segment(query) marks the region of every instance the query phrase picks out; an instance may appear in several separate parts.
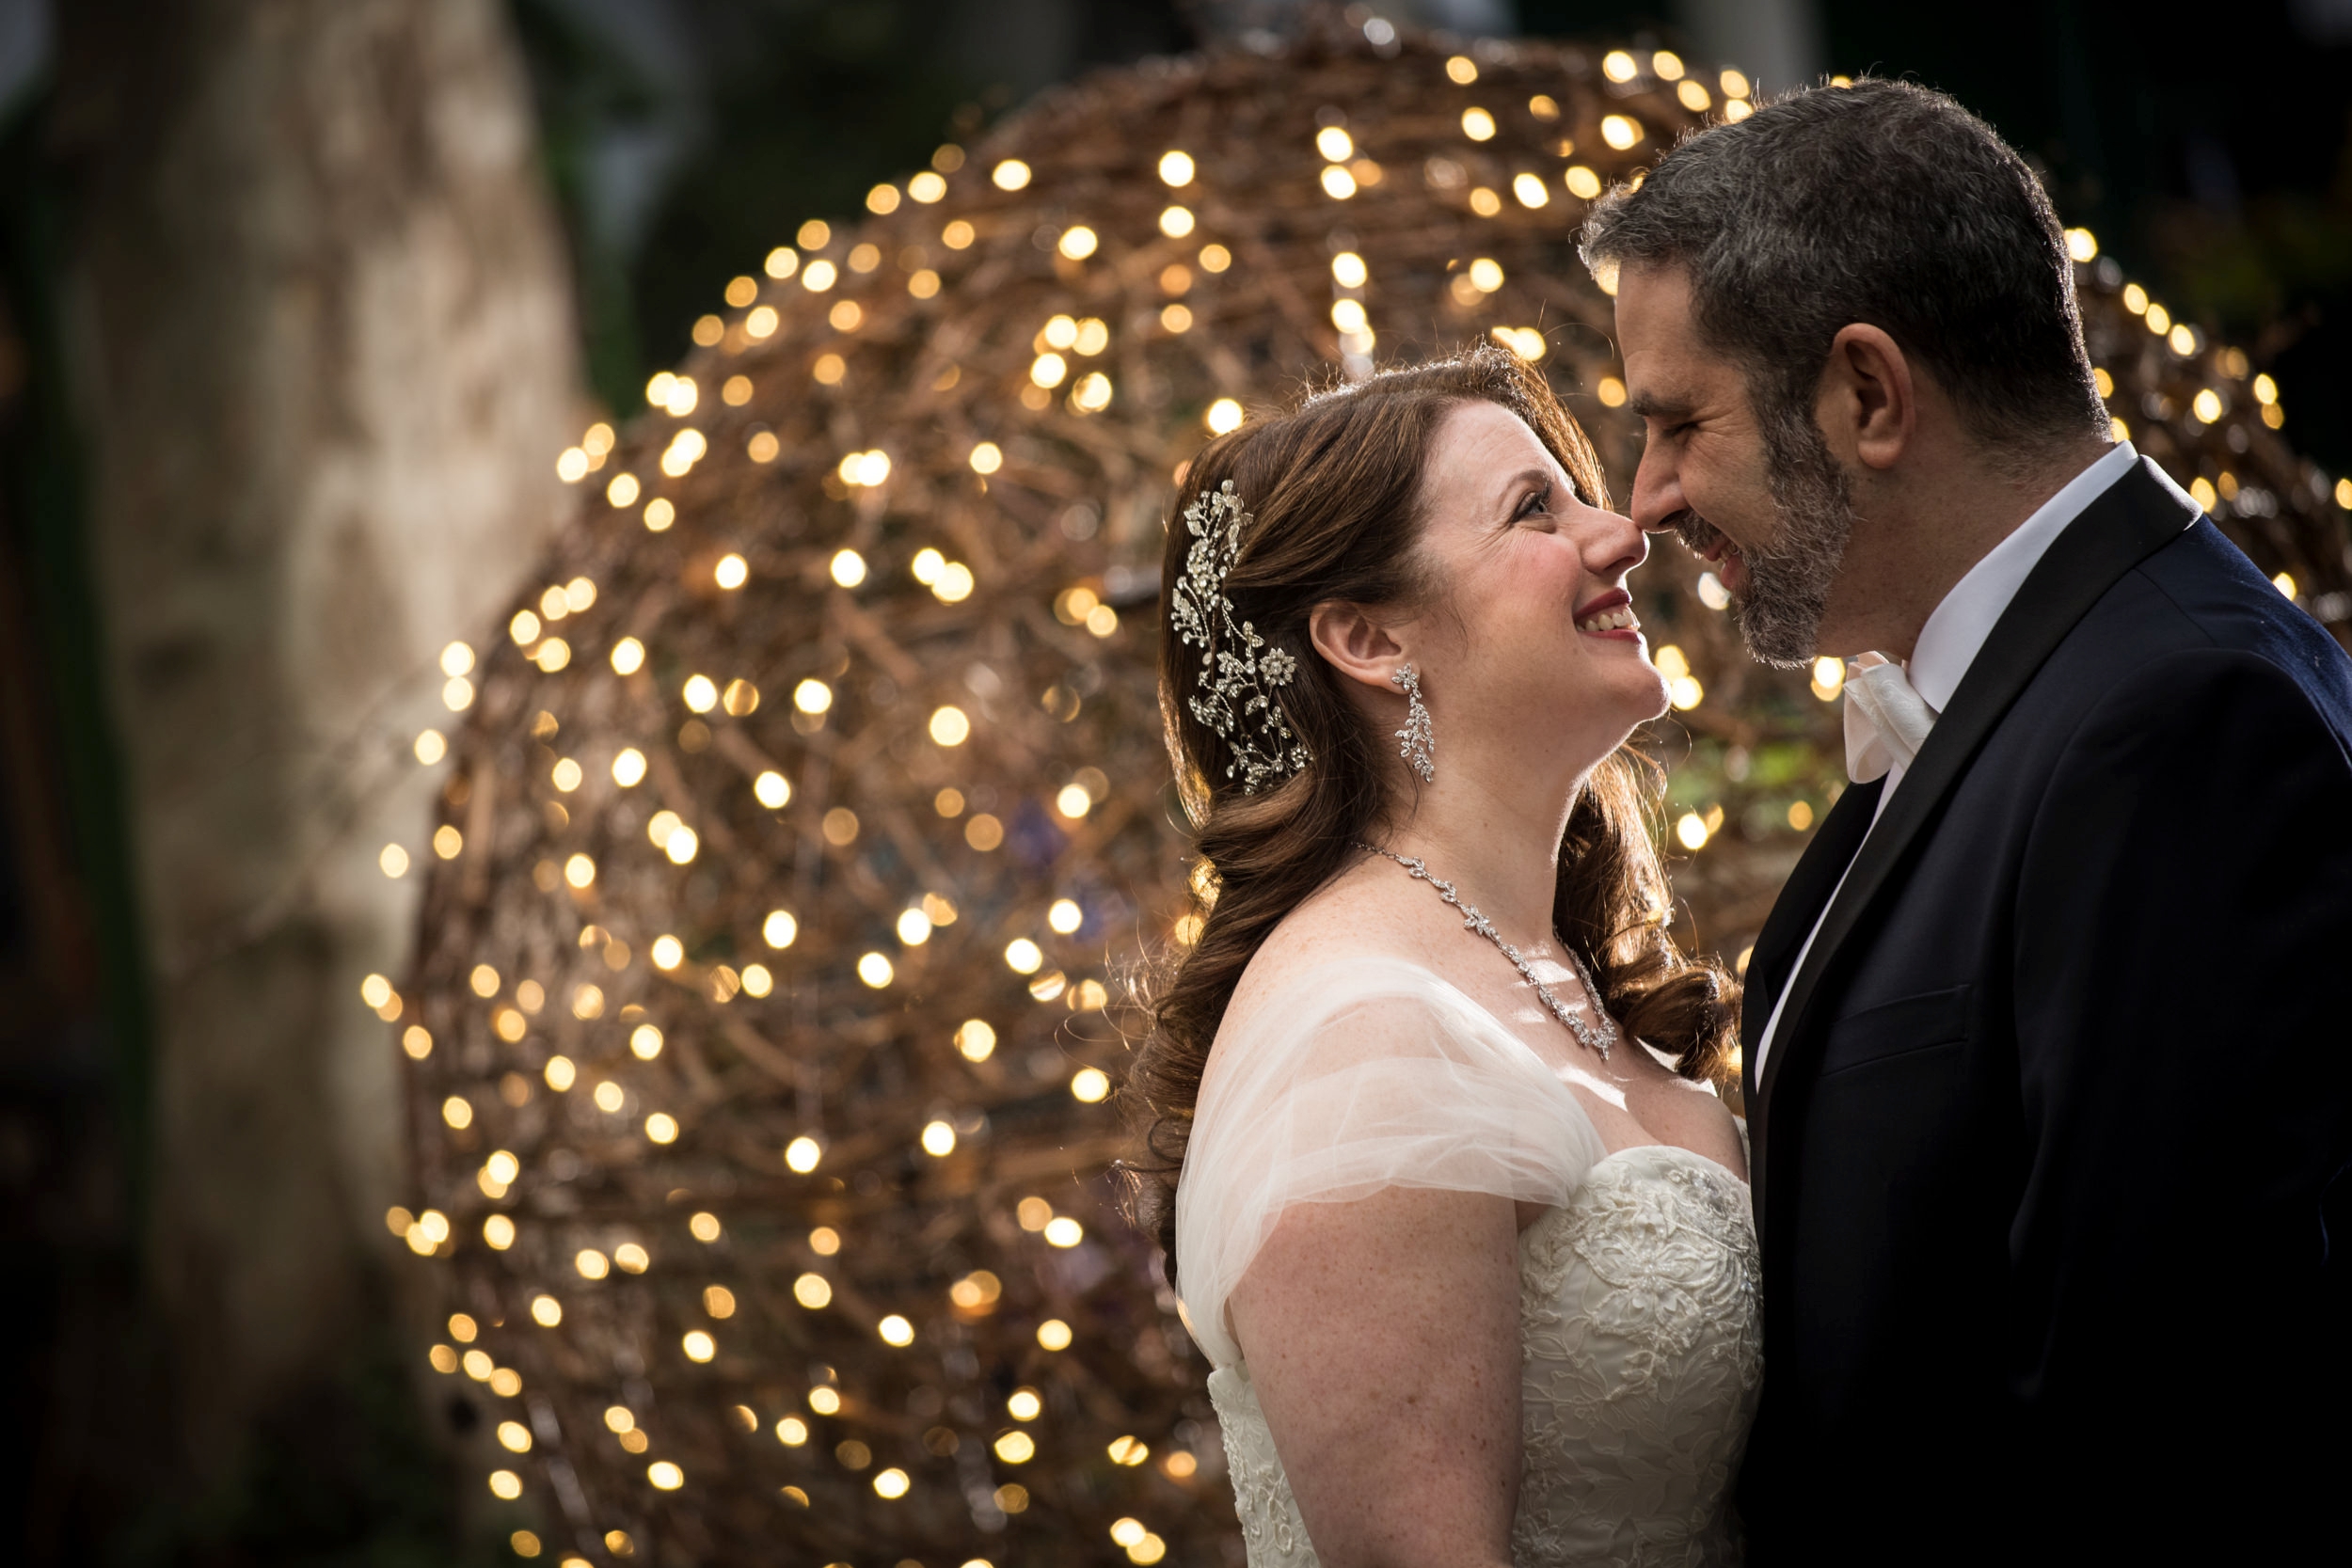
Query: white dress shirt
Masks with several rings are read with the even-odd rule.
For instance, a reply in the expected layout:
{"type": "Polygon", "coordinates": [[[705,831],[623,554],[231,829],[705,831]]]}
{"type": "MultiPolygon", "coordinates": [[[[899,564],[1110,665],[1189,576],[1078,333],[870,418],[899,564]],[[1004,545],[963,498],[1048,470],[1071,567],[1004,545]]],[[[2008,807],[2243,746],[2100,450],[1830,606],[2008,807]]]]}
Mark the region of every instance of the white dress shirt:
{"type": "MultiPolygon", "coordinates": [[[[1947,705],[1992,631],[2028,576],[2065,528],[2139,461],[2129,442],[2119,442],[2088,466],[1989,551],[1952,587],[1923,626],[1904,673],[1927,706],[1940,714],[1947,705]]],[[[1756,1048],[1756,1080],[1760,1086],[1765,1062],[1789,993],[1844,880],[1843,875],[1798,954],[1756,1048]]],[[[1889,769],[1873,816],[1873,825],[1909,768],[1907,761],[1899,755],[1889,769]]]]}

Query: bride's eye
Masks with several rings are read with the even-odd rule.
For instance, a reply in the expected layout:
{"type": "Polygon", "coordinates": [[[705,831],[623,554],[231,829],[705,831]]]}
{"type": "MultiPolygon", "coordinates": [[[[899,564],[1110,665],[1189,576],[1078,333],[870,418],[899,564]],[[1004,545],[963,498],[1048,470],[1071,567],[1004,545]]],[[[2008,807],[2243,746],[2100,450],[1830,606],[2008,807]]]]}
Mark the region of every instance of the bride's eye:
{"type": "Polygon", "coordinates": [[[1517,522],[1549,511],[1551,493],[1551,487],[1548,484],[1529,493],[1514,515],[1513,520],[1517,522]]]}

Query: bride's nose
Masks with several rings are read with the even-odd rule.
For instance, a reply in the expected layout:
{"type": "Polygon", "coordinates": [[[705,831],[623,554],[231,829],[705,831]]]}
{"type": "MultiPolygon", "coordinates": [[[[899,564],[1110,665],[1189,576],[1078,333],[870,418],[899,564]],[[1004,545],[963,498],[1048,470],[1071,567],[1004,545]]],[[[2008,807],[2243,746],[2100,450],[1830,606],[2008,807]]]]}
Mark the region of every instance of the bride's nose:
{"type": "Polygon", "coordinates": [[[1650,546],[1646,533],[1629,516],[1597,508],[1588,508],[1581,552],[1586,570],[1596,578],[1614,578],[1640,566],[1645,560],[1650,546]]]}

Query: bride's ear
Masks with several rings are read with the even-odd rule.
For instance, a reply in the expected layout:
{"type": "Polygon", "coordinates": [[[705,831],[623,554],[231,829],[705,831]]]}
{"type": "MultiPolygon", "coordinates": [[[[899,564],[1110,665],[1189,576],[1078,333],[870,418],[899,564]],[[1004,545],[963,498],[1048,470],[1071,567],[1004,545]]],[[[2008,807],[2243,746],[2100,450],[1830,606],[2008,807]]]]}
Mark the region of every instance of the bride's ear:
{"type": "Polygon", "coordinates": [[[1386,625],[1364,607],[1345,601],[1328,601],[1313,607],[1307,625],[1314,649],[1335,671],[1370,688],[1385,692],[1391,690],[1391,675],[1404,660],[1404,650],[1386,625]]]}

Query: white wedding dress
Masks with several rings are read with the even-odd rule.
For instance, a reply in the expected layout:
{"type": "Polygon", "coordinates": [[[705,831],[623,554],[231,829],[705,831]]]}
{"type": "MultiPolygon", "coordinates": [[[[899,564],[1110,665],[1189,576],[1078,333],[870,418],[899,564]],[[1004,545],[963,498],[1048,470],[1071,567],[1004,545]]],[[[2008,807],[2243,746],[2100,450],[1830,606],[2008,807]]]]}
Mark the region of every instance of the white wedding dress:
{"type": "Polygon", "coordinates": [[[1522,1474],[1510,1547],[1518,1568],[1569,1564],[1736,1565],[1741,1553],[1728,1497],[1761,1381],[1759,1269],[1747,1186],[1713,1160],[1670,1145],[1607,1150],[1575,1096],[1526,1044],[1465,994],[1428,970],[1390,958],[1360,958],[1312,969],[1254,1004],[1244,1026],[1220,1034],[1205,1076],[1177,1199],[1177,1258],[1185,1315],[1214,1368],[1207,1385],[1219,1418],[1250,1568],[1311,1568],[1318,1563],[1226,1311],[1227,1300],[1284,1210],[1296,1203],[1350,1200],[1392,1186],[1482,1192],[1548,1206],[1518,1240],[1523,1376],[1522,1474]]]}

